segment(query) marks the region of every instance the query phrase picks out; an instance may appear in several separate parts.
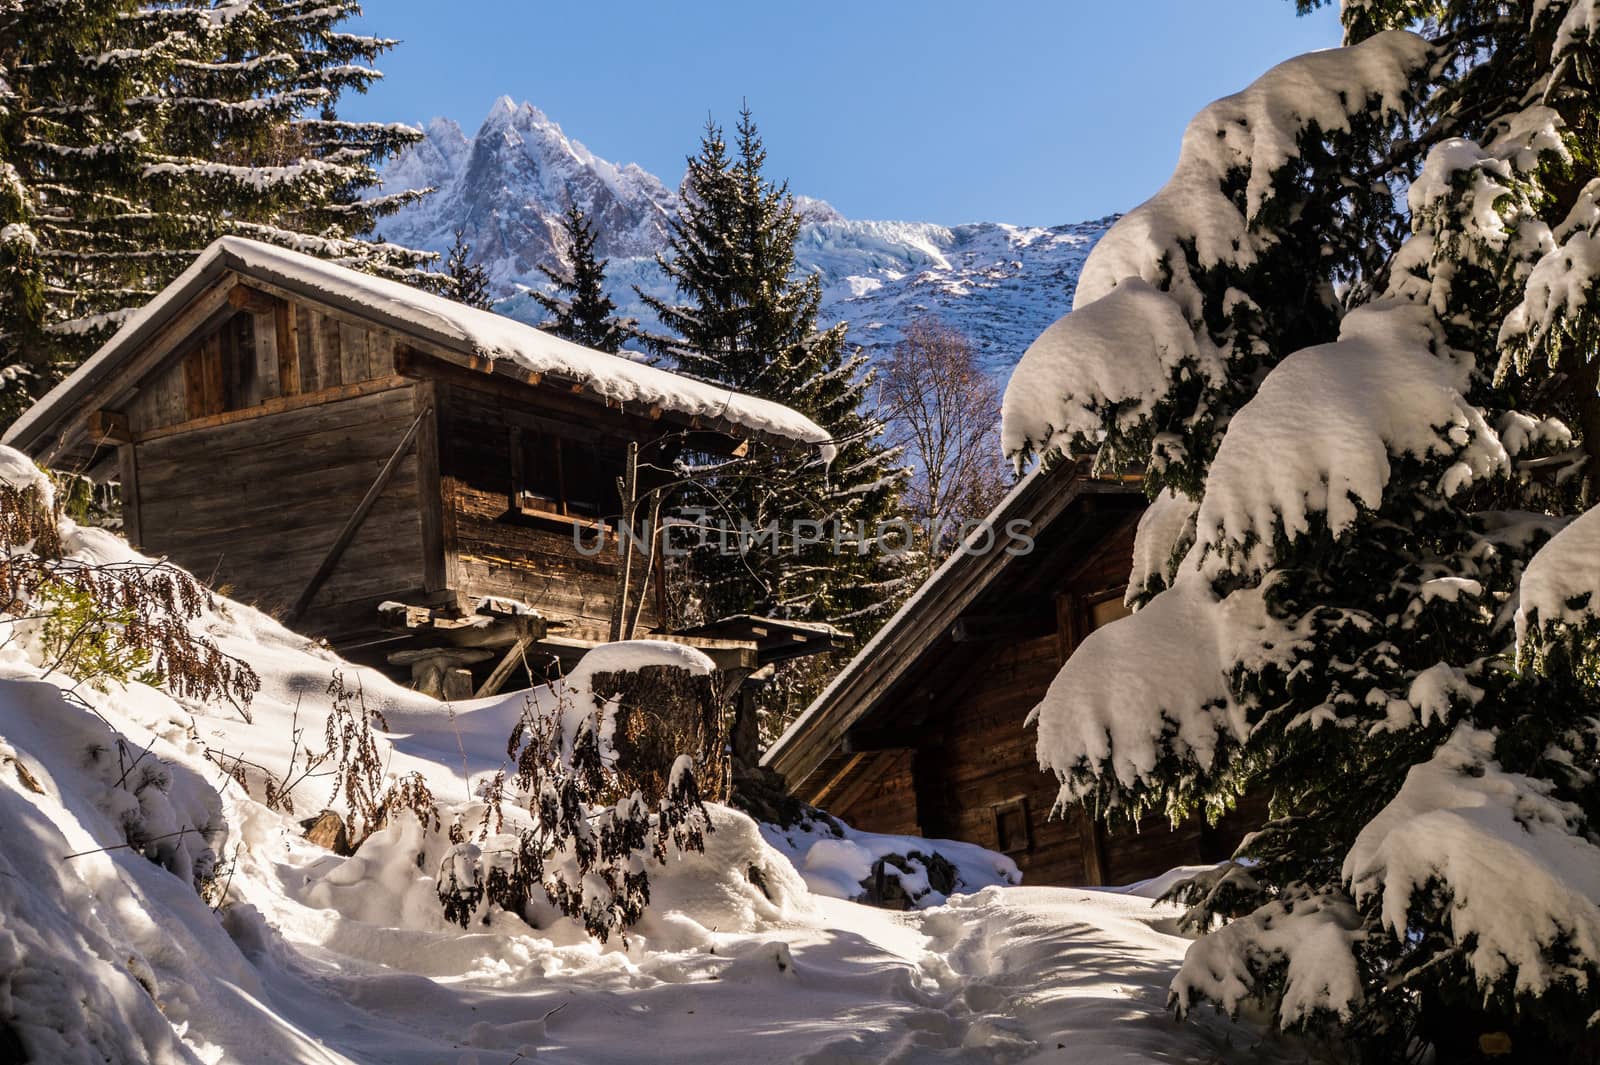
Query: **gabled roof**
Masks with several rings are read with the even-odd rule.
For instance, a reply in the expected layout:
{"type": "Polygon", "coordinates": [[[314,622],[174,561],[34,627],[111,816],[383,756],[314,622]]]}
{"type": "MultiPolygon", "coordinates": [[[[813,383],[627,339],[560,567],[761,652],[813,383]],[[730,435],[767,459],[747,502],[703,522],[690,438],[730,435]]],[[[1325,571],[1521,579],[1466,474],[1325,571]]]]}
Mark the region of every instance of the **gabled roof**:
{"type": "Polygon", "coordinates": [[[200,293],[228,271],[268,282],[286,290],[357,314],[463,354],[510,363],[520,370],[582,385],[587,393],[611,402],[661,408],[685,417],[714,419],[761,434],[819,446],[827,459],[833,454],[828,434],[813,421],[781,404],[692,379],[622,357],[585,348],[528,325],[302,253],[238,237],[222,237],[207,247],[190,267],[134,315],[99,350],[9,428],[2,442],[27,450],[50,432],[57,422],[200,293]]]}
{"type": "MultiPolygon", "coordinates": [[[[982,524],[994,532],[992,551],[955,551],[915,592],[765,753],[761,763],[778,770],[793,788],[847,742],[847,735],[892,704],[897,687],[942,654],[963,616],[1022,582],[1032,583],[1070,565],[1073,557],[1111,528],[1144,508],[1144,496],[1138,482],[1096,478],[1082,465],[1063,463],[1049,469],[1035,468],[1014,487],[982,524]],[[1030,554],[1008,554],[1002,534],[1015,521],[1024,521],[1037,544],[1030,554]]],[[[969,536],[965,546],[985,543],[982,529],[969,536]]]]}

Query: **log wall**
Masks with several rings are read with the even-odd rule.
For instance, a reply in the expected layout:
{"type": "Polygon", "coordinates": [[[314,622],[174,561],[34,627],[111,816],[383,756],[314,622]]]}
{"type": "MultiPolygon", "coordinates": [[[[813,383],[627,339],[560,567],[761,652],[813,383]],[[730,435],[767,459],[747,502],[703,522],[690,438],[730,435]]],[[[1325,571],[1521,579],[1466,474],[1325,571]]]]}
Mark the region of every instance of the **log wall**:
{"type": "Polygon", "coordinates": [[[1096,824],[1080,806],[1050,818],[1058,789],[1054,776],[1038,768],[1035,730],[1024,727],[1026,716],[1044,695],[1066,657],[1096,625],[1112,623],[1122,612],[1117,602],[1131,564],[1133,527],[1130,522],[1071,569],[1056,591],[1056,632],[1030,639],[993,641],[974,650],[941,642],[933,653],[971,655],[958,684],[915,688],[905,702],[933,701],[926,722],[910,731],[916,749],[864,758],[847,768],[821,806],[860,829],[959,839],[1009,853],[1023,871],[1025,883],[1049,885],[1124,884],[1154,876],[1174,866],[1218,861],[1228,856],[1246,831],[1265,820],[1264,802],[1251,798],[1214,828],[1196,818],[1174,829],[1162,814],[1144,818],[1138,826],[1108,830],[1096,824]],[[1027,833],[1021,841],[1000,839],[1000,816],[1019,807],[1026,811],[1027,833]]]}
{"type": "MultiPolygon", "coordinates": [[[[608,637],[619,565],[613,536],[603,552],[588,557],[576,546],[574,520],[522,513],[512,503],[511,426],[553,429],[582,441],[604,434],[621,448],[628,438],[621,429],[608,430],[590,406],[587,423],[561,410],[559,404],[540,405],[536,416],[525,396],[515,401],[499,391],[441,380],[438,385],[440,416],[440,478],[444,504],[443,533],[451,586],[466,596],[503,595],[535,605],[547,618],[570,622],[555,635],[601,641],[608,637]]],[[[634,579],[650,583],[640,627],[650,629],[658,620],[656,587],[640,564],[634,579]]],[[[579,524],[577,533],[590,543],[595,533],[592,527],[579,524]]]]}
{"type": "Polygon", "coordinates": [[[247,410],[275,400],[327,391],[387,377],[394,374],[396,341],[392,333],[302,301],[276,297],[241,287],[232,291],[246,294],[215,327],[185,341],[140,387],[125,411],[134,434],[172,427],[231,412],[247,410]]]}

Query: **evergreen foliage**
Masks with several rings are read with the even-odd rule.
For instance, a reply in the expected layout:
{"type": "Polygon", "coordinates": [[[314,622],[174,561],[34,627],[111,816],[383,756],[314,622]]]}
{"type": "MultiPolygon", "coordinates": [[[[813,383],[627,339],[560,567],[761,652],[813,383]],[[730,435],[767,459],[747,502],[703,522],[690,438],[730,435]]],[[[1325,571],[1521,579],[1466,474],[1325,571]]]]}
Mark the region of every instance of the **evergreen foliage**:
{"type": "Polygon", "coordinates": [[[1320,1034],[1360,1061],[1471,1060],[1493,1053],[1530,1061],[1592,1061],[1600,1018],[1600,704],[1591,602],[1600,573],[1580,551],[1541,552],[1553,533],[1591,504],[1600,466],[1595,237],[1600,181],[1595,83],[1600,8],[1587,0],[1526,3],[1367,1],[1343,6],[1349,48],[1294,59],[1195,119],[1171,186],[1115,227],[1087,263],[1075,308],[1024,362],[1008,391],[1006,440],[1018,452],[1094,454],[1104,470],[1146,470],[1154,507],[1141,529],[1129,598],[1140,610],[1086,640],[1038,710],[1041,760],[1062,778],[1062,802],[1088,801],[1118,820],[1155,806],[1175,817],[1227,809],[1246,791],[1269,798],[1272,818],[1231,864],[1179,887],[1195,927],[1224,926],[1197,941],[1173,988],[1180,1010],[1204,999],[1235,1012],[1254,1001],[1283,1027],[1320,1034]],[[1526,626],[1536,566],[1560,609],[1526,626]],[[1113,350],[1126,374],[1104,375],[1113,350]]]}
{"type": "Polygon", "coordinates": [[[422,194],[418,190],[373,195],[378,164],[421,136],[406,125],[342,121],[336,106],[345,92],[363,92],[380,74],[369,64],[396,42],[348,33],[341,26],[359,10],[354,0],[259,0],[215,6],[202,0],[149,5],[127,0],[33,0],[0,5],[0,278],[6,297],[0,319],[0,362],[26,364],[34,391],[49,387],[221,233],[236,233],[289,246],[406,280],[421,280],[426,254],[363,239],[380,218],[422,194]]]}
{"type": "MultiPolygon", "coordinates": [[[[900,516],[899,495],[907,472],[897,466],[897,453],[880,442],[881,424],[869,411],[870,378],[861,352],[847,348],[844,324],[818,329],[821,284],[815,276],[796,277],[794,248],[801,222],[789,188],[765,177],[766,151],[750,110],[744,108],[731,153],[720,126],[708,121],[698,153],[688,161],[680,214],[661,264],[683,301],[674,304],[639,293],[672,335],[654,345],[683,372],[785,404],[807,415],[828,431],[839,451],[831,466],[776,456],[767,475],[713,483],[700,501],[714,521],[743,522],[755,530],[775,529],[774,540],[742,539],[748,549],[729,558],[718,549],[697,556],[699,613],[708,618],[747,612],[836,623],[863,638],[881,621],[908,584],[912,570],[899,552],[905,542],[879,542],[877,524],[900,516]],[[812,543],[795,536],[797,527],[817,535],[812,543]]],[[[797,702],[815,683],[808,681],[790,695],[797,702]]]]}
{"type": "Polygon", "coordinates": [[[450,297],[468,306],[486,310],[493,310],[494,300],[490,292],[490,280],[486,269],[474,260],[471,245],[465,240],[463,231],[458,229],[446,255],[445,272],[452,282],[450,297]]]}
{"type": "Polygon", "coordinates": [[[634,331],[632,322],[616,319],[615,305],[604,290],[606,260],[597,259],[594,248],[599,236],[580,208],[570,204],[562,217],[562,230],[570,267],[563,271],[540,263],[537,268],[556,286],[553,295],[530,290],[529,294],[550,316],[540,327],[556,335],[589,348],[615,354],[634,331]]]}

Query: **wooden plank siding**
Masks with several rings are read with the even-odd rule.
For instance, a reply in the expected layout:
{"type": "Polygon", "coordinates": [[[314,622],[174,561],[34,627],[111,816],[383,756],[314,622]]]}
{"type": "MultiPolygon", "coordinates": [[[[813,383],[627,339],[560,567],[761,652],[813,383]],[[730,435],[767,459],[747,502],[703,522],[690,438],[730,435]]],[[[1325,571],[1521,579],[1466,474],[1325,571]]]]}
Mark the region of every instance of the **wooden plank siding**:
{"type": "MultiPolygon", "coordinates": [[[[577,549],[572,521],[517,513],[512,506],[511,426],[559,423],[578,440],[608,435],[592,418],[588,423],[562,420],[560,413],[541,407],[539,416],[531,415],[527,399],[513,400],[499,392],[441,379],[435,382],[439,413],[439,479],[444,511],[440,531],[453,588],[466,597],[505,596],[534,604],[547,618],[569,622],[561,636],[603,641],[608,635],[619,564],[613,536],[602,553],[588,557],[577,549]]],[[[648,595],[640,626],[647,629],[658,623],[654,597],[648,595]]]]}
{"type": "Polygon", "coordinates": [[[305,302],[261,294],[267,305],[259,310],[255,304],[235,311],[207,332],[187,339],[166,363],[142,382],[126,409],[133,433],[144,433],[230,412],[248,410],[284,398],[382,379],[395,374],[396,337],[386,329],[362,325],[305,302]]]}
{"type": "MultiPolygon", "coordinates": [[[[161,530],[159,542],[150,545],[202,578],[269,612],[281,612],[295,600],[328,550],[361,493],[371,484],[415,415],[413,387],[407,385],[144,440],[133,445],[138,474],[136,507],[143,530],[161,530]]],[[[416,451],[407,455],[303,621],[304,630],[329,636],[375,620],[375,602],[425,585],[416,451]]]]}

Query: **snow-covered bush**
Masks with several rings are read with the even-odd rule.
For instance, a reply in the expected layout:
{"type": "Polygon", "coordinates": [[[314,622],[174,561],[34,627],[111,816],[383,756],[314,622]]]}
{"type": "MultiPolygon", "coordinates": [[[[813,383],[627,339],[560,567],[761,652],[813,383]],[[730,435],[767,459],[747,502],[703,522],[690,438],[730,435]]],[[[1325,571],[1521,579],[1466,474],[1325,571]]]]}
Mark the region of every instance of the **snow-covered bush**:
{"type": "Polygon", "coordinates": [[[1600,47],[1591,0],[1432,5],[1369,0],[1344,4],[1348,47],[1291,59],[1192,121],[1170,184],[1116,225],[1088,259],[1072,313],[1047,331],[1022,360],[1006,394],[1004,438],[1013,455],[1094,454],[1102,468],[1145,471],[1154,505],[1140,527],[1128,597],[1136,614],[1088,636],[1035,710],[1041,762],[1060,777],[1062,802],[1087,801],[1111,816],[1225,810],[1246,790],[1267,795],[1272,819],[1243,845],[1239,862],[1176,887],[1196,927],[1222,926],[1197,942],[1172,989],[1181,1010],[1204,998],[1230,1011],[1261,1007],[1282,1026],[1350,1040],[1363,1060],[1391,1060],[1427,1051],[1446,1061],[1508,1048],[1530,1060],[1578,1060],[1600,1037],[1600,945],[1593,940],[1600,796],[1600,681],[1593,596],[1600,591],[1600,544],[1585,508],[1600,489],[1600,425],[1595,74],[1600,47]]]}
{"type": "Polygon", "coordinates": [[[453,846],[440,861],[437,890],[447,917],[465,927],[489,905],[524,917],[542,903],[581,921],[588,932],[602,942],[638,922],[650,900],[650,868],[687,852],[703,852],[711,821],[701,795],[694,754],[678,753],[666,775],[633,772],[617,758],[619,699],[599,697],[591,688],[597,677],[657,668],[709,676],[713,665],[703,654],[677,645],[642,640],[608,645],[590,652],[564,684],[555,711],[542,708],[529,696],[506,744],[512,772],[497,771],[484,788],[485,802],[475,841],[453,828],[453,846]],[[518,826],[505,806],[510,795],[523,796],[527,824],[518,826]]]}

